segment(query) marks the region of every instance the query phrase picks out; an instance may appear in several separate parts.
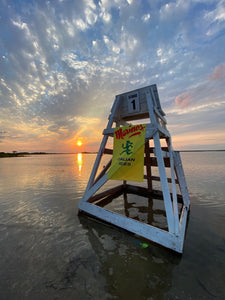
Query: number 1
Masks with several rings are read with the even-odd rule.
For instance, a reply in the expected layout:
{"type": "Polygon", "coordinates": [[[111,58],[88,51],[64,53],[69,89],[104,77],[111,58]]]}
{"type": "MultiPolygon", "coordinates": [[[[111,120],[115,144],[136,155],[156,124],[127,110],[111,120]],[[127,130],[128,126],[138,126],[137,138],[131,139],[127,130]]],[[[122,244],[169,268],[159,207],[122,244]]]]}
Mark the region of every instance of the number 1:
{"type": "Polygon", "coordinates": [[[131,102],[133,105],[133,110],[136,110],[135,99],[132,101],[131,102]]]}

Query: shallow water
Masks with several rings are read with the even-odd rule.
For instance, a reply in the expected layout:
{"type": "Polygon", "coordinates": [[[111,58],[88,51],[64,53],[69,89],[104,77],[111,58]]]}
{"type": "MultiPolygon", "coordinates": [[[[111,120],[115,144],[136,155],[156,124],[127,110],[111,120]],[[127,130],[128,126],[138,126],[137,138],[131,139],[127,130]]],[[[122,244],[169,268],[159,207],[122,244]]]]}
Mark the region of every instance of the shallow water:
{"type": "Polygon", "coordinates": [[[77,216],[77,205],[84,192],[95,157],[95,154],[77,155],[48,155],[8,158],[0,159],[0,240],[1,244],[0,277],[0,299],[224,299],[225,295],[225,189],[225,152],[204,152],[200,153],[181,153],[182,161],[190,194],[191,208],[185,242],[183,255],[179,256],[168,250],[150,243],[148,248],[143,248],[137,244],[137,237],[122,230],[106,225],[83,216],[77,216]]]}

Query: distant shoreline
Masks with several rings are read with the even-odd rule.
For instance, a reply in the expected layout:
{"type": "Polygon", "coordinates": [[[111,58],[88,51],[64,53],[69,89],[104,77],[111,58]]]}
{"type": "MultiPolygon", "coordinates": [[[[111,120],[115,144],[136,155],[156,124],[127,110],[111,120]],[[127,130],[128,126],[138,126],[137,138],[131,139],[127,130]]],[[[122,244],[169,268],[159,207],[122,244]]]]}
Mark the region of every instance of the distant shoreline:
{"type": "MultiPolygon", "coordinates": [[[[0,152],[0,158],[9,157],[24,157],[34,155],[51,155],[68,154],[76,154],[80,153],[85,154],[96,154],[99,152],[85,152],[67,153],[56,153],[38,152],[20,152],[12,153],[4,152],[0,152]]],[[[224,150],[176,150],[174,151],[183,152],[225,152],[225,148],[224,150]]]]}
{"type": "Polygon", "coordinates": [[[39,152],[20,152],[12,153],[4,152],[0,152],[0,158],[11,157],[24,157],[34,155],[52,155],[67,154],[71,155],[72,154],[76,154],[80,153],[85,154],[97,154],[97,152],[84,152],[68,153],[55,153],[39,152]]]}
{"type": "Polygon", "coordinates": [[[44,155],[51,154],[53,153],[37,152],[32,153],[26,152],[20,152],[12,153],[4,152],[0,152],[0,157],[22,157],[30,155],[44,155]]]}

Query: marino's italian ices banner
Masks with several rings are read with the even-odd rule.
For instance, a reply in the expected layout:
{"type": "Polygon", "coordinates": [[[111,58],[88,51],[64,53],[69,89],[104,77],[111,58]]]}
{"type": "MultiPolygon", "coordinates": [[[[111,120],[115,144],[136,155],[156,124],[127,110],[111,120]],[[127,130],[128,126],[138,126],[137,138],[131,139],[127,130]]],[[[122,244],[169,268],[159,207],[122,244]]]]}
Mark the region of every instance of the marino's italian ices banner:
{"type": "Polygon", "coordinates": [[[108,179],[123,180],[139,181],[143,181],[144,173],[144,152],[145,136],[146,124],[142,124],[138,125],[130,125],[123,127],[119,127],[115,128],[114,135],[113,155],[112,162],[111,166],[108,173],[108,179]]]}

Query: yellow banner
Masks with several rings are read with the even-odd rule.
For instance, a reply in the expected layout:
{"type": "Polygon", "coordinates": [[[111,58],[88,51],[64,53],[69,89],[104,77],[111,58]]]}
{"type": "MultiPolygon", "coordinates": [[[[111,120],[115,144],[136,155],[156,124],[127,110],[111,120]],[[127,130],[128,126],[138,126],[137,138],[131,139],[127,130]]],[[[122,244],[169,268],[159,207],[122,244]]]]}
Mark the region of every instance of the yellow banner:
{"type": "Polygon", "coordinates": [[[123,180],[139,181],[143,181],[144,173],[144,152],[145,136],[146,124],[141,124],[139,125],[130,125],[123,127],[119,127],[115,128],[114,135],[113,154],[112,163],[108,173],[108,179],[123,180]]]}

